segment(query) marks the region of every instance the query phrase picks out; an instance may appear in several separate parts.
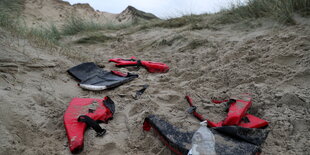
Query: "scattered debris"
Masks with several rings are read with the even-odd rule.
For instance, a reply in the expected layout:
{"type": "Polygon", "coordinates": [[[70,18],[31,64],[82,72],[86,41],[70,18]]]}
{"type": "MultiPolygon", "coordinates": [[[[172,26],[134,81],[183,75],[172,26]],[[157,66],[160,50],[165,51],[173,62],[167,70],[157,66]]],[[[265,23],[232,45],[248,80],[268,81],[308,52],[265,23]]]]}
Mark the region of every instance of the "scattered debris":
{"type": "Polygon", "coordinates": [[[145,84],[144,86],[143,84],[143,88],[137,91],[135,95],[135,96],[132,97],[136,100],[140,99],[139,98],[149,86],[150,85],[145,84]]]}

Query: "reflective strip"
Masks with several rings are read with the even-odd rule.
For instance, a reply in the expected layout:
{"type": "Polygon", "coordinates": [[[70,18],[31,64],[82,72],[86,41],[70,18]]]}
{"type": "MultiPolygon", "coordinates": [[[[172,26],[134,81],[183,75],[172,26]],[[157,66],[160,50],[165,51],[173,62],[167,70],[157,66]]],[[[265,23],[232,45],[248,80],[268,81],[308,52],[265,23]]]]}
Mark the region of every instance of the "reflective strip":
{"type": "Polygon", "coordinates": [[[98,91],[103,90],[107,88],[106,86],[99,86],[91,85],[83,84],[79,84],[81,88],[89,90],[98,91]]]}

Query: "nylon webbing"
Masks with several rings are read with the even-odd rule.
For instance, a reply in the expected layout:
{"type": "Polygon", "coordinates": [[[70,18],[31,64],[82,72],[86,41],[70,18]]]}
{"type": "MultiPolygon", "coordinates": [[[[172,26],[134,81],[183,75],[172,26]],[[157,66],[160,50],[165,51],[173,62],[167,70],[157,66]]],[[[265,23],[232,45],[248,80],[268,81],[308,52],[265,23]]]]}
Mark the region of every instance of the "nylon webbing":
{"type": "Polygon", "coordinates": [[[92,127],[96,132],[98,137],[99,136],[103,136],[106,132],[106,130],[100,127],[98,123],[94,120],[88,116],[86,115],[81,115],[80,117],[79,115],[78,122],[83,122],[87,124],[87,126],[88,126],[92,127]]]}

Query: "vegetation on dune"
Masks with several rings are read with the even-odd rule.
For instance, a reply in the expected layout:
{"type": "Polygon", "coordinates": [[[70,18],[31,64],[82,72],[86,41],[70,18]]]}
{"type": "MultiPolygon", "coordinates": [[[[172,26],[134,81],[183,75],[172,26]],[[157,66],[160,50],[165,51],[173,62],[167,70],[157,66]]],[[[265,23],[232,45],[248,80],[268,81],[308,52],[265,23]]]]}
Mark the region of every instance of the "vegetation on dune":
{"type": "Polygon", "coordinates": [[[153,22],[149,22],[141,23],[139,25],[139,30],[142,30],[154,27],[172,28],[177,28],[185,26],[191,24],[199,23],[199,22],[203,21],[202,15],[197,15],[192,14],[188,15],[185,15],[181,17],[166,19],[168,20],[154,20],[153,22]]]}
{"type": "Polygon", "coordinates": [[[295,22],[293,18],[294,12],[303,16],[310,16],[310,0],[248,0],[246,5],[241,3],[234,5],[228,9],[223,10],[215,15],[206,14],[202,15],[185,15],[181,17],[177,18],[172,18],[167,20],[159,21],[153,23],[141,25],[139,29],[145,29],[153,27],[176,28],[185,26],[189,26],[190,30],[210,29],[214,30],[218,29],[213,25],[221,24],[234,23],[250,19],[256,19],[265,17],[272,18],[283,24],[294,24],[295,22]],[[209,17],[207,22],[203,23],[202,21],[205,21],[207,16],[209,17]]]}
{"type": "Polygon", "coordinates": [[[307,16],[310,15],[310,1],[308,0],[249,0],[247,4],[248,5],[244,5],[238,4],[239,5],[234,5],[229,9],[225,10],[221,12],[222,14],[214,21],[216,22],[223,23],[223,24],[227,23],[231,23],[238,22],[245,19],[258,18],[267,17],[271,17],[275,19],[281,23],[288,24],[294,24],[295,22],[293,18],[293,14],[295,13],[299,14],[303,16],[307,16]]]}
{"type": "Polygon", "coordinates": [[[58,28],[53,24],[47,26],[33,27],[27,27],[22,21],[20,15],[23,9],[24,5],[24,0],[0,0],[0,27],[4,28],[10,31],[16,35],[23,37],[28,38],[43,46],[50,45],[59,45],[59,39],[63,36],[69,35],[73,35],[82,32],[86,32],[102,30],[117,30],[125,28],[131,26],[131,23],[123,24],[113,24],[112,22],[103,24],[97,22],[89,21],[73,16],[69,18],[61,29],[58,28]]]}
{"type": "MultiPolygon", "coordinates": [[[[61,29],[58,28],[53,24],[49,26],[34,28],[30,28],[21,22],[22,21],[19,17],[24,7],[24,0],[0,0],[0,27],[4,28],[16,34],[27,38],[27,37],[43,44],[58,44],[61,37],[68,35],[74,35],[83,32],[89,32],[101,30],[118,30],[131,27],[132,26],[138,25],[138,30],[146,29],[154,27],[173,28],[177,28],[185,26],[189,26],[190,31],[191,30],[209,29],[216,30],[218,24],[234,23],[250,19],[269,17],[273,18],[282,23],[289,24],[294,24],[295,22],[293,18],[294,12],[303,16],[310,15],[310,0],[249,0],[246,5],[240,4],[234,5],[230,8],[222,11],[214,15],[185,15],[181,17],[164,20],[157,20],[149,22],[120,24],[116,24],[112,22],[103,24],[98,22],[90,21],[73,16],[67,20],[61,29]]],[[[83,38],[77,42],[84,43],[89,43],[94,40],[99,40],[99,42],[110,40],[107,38],[102,38],[102,36],[96,36],[92,38],[83,38]]]]}
{"type": "Polygon", "coordinates": [[[82,18],[72,16],[72,17],[69,18],[64,25],[62,32],[65,35],[72,35],[76,34],[80,32],[87,31],[93,31],[102,30],[103,28],[103,26],[101,24],[93,22],[94,21],[87,21],[80,19],[82,18]]]}
{"type": "Polygon", "coordinates": [[[60,43],[58,41],[61,37],[61,33],[57,28],[55,25],[51,25],[48,27],[35,28],[29,29],[28,34],[28,36],[35,38],[42,39],[52,43],[56,44],[60,43]]]}
{"type": "Polygon", "coordinates": [[[92,21],[88,21],[84,19],[75,16],[71,16],[65,23],[63,26],[62,30],[62,34],[65,35],[74,35],[81,32],[88,32],[102,30],[118,30],[123,29],[129,27],[133,25],[132,23],[118,24],[116,24],[112,22],[104,23],[105,24],[101,23],[92,21]]]}
{"type": "Polygon", "coordinates": [[[201,15],[197,15],[191,14],[192,15],[187,15],[177,18],[173,18],[163,21],[160,22],[155,24],[154,26],[168,28],[175,28],[184,26],[189,23],[197,23],[202,21],[201,15]]]}
{"type": "Polygon", "coordinates": [[[16,35],[34,40],[36,42],[42,45],[51,44],[56,44],[58,43],[58,39],[60,39],[60,33],[56,27],[56,26],[52,25],[48,27],[30,28],[26,26],[25,25],[20,18],[21,13],[24,7],[24,1],[22,0],[1,0],[0,3],[0,27],[4,28],[10,31],[16,35]]]}
{"type": "Polygon", "coordinates": [[[1,0],[0,3],[0,26],[8,29],[12,29],[16,28],[17,22],[16,20],[13,20],[13,18],[19,16],[21,11],[23,7],[24,1],[22,0],[1,0]]]}

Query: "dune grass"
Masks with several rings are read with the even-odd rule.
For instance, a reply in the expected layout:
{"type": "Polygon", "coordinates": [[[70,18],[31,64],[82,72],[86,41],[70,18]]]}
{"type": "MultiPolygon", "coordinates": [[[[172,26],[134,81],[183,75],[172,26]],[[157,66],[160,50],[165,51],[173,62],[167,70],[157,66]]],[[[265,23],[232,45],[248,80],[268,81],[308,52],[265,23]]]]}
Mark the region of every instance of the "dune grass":
{"type": "Polygon", "coordinates": [[[103,29],[103,25],[98,23],[96,23],[92,21],[86,21],[78,17],[72,16],[66,21],[63,27],[62,34],[67,35],[72,35],[76,34],[80,32],[91,31],[95,31],[103,29]]]}
{"type": "Polygon", "coordinates": [[[135,25],[132,23],[116,24],[113,22],[101,23],[92,21],[88,21],[79,17],[71,16],[65,23],[62,29],[62,34],[65,35],[73,35],[77,34],[81,32],[89,32],[101,30],[118,30],[130,27],[130,26],[135,25]]]}
{"type": "Polygon", "coordinates": [[[53,25],[46,27],[34,28],[30,28],[25,25],[20,18],[20,15],[23,9],[24,5],[24,0],[1,0],[0,3],[0,27],[1,27],[11,32],[15,35],[26,38],[33,39],[39,42],[46,44],[46,42],[57,43],[60,38],[60,33],[57,28],[53,25]]]}
{"type": "Polygon", "coordinates": [[[185,26],[189,26],[189,30],[197,30],[206,29],[217,30],[216,25],[221,24],[235,23],[247,20],[262,18],[271,18],[277,21],[282,24],[295,24],[293,17],[294,13],[304,16],[310,16],[310,0],[247,0],[249,1],[245,4],[240,3],[232,5],[230,8],[223,10],[219,13],[213,14],[193,15],[191,14],[176,18],[171,18],[166,20],[153,22],[154,23],[147,23],[140,26],[140,29],[146,29],[154,27],[177,28],[185,26]],[[208,21],[206,22],[201,22],[206,20],[205,16],[209,16],[208,21]]]}
{"type": "Polygon", "coordinates": [[[172,28],[177,28],[185,26],[191,24],[199,23],[200,22],[203,20],[202,15],[198,15],[190,14],[189,15],[185,15],[181,17],[174,18],[170,18],[165,20],[156,20],[149,22],[140,23],[138,29],[141,30],[148,29],[154,27],[172,28]]]}
{"type": "Polygon", "coordinates": [[[20,15],[22,8],[23,10],[23,5],[24,1],[22,0],[1,0],[0,3],[0,26],[9,29],[14,29],[16,26],[17,25],[17,21],[12,19],[20,15]]]}
{"type": "Polygon", "coordinates": [[[56,26],[52,24],[53,25],[47,26],[49,27],[32,28],[28,30],[28,34],[27,35],[31,37],[41,39],[54,44],[58,45],[60,43],[58,42],[61,37],[61,33],[57,28],[56,26]]]}
{"type": "Polygon", "coordinates": [[[293,18],[293,14],[295,13],[299,14],[303,16],[307,16],[310,15],[310,1],[308,0],[249,0],[247,4],[245,5],[242,4],[232,5],[232,7],[226,10],[223,10],[218,18],[215,19],[215,23],[219,23],[223,24],[228,23],[233,23],[241,21],[247,19],[255,19],[265,17],[270,17],[276,20],[281,23],[288,24],[294,24],[295,22],[293,18]]]}
{"type": "Polygon", "coordinates": [[[189,23],[197,23],[202,21],[201,15],[197,15],[191,14],[189,15],[185,15],[181,17],[168,19],[167,20],[156,23],[155,26],[159,27],[170,28],[176,28],[184,26],[188,24],[189,23]]]}
{"type": "MultiPolygon", "coordinates": [[[[228,9],[222,11],[214,15],[195,15],[191,14],[176,18],[172,18],[165,20],[157,20],[150,22],[138,23],[138,30],[148,29],[153,27],[174,28],[189,26],[190,30],[211,29],[217,30],[215,25],[219,24],[234,23],[250,19],[264,18],[266,17],[273,18],[281,23],[290,24],[294,24],[295,22],[293,18],[294,12],[303,16],[310,16],[310,0],[249,0],[247,4],[237,4],[228,9]],[[205,18],[207,16],[211,16],[209,19],[206,25],[205,18]]],[[[25,37],[35,38],[35,40],[49,42],[55,44],[59,44],[58,40],[63,36],[70,35],[74,35],[83,32],[89,32],[101,30],[118,30],[128,28],[136,25],[135,23],[117,24],[110,22],[104,24],[99,22],[89,21],[73,16],[69,18],[61,29],[59,29],[54,25],[36,28],[29,28],[21,22],[20,18],[18,18],[24,6],[24,0],[0,0],[0,26],[6,29],[25,37]]]]}
{"type": "Polygon", "coordinates": [[[20,37],[27,38],[43,46],[50,45],[59,45],[59,40],[63,36],[70,35],[74,35],[81,32],[88,32],[102,30],[117,30],[122,29],[128,27],[132,25],[131,23],[121,24],[115,24],[111,22],[104,24],[98,22],[90,21],[76,17],[72,16],[67,20],[62,28],[57,28],[53,23],[49,25],[42,26],[36,27],[28,27],[23,21],[20,17],[22,11],[24,6],[24,0],[0,0],[0,27],[1,27],[11,32],[11,33],[20,37]]]}

